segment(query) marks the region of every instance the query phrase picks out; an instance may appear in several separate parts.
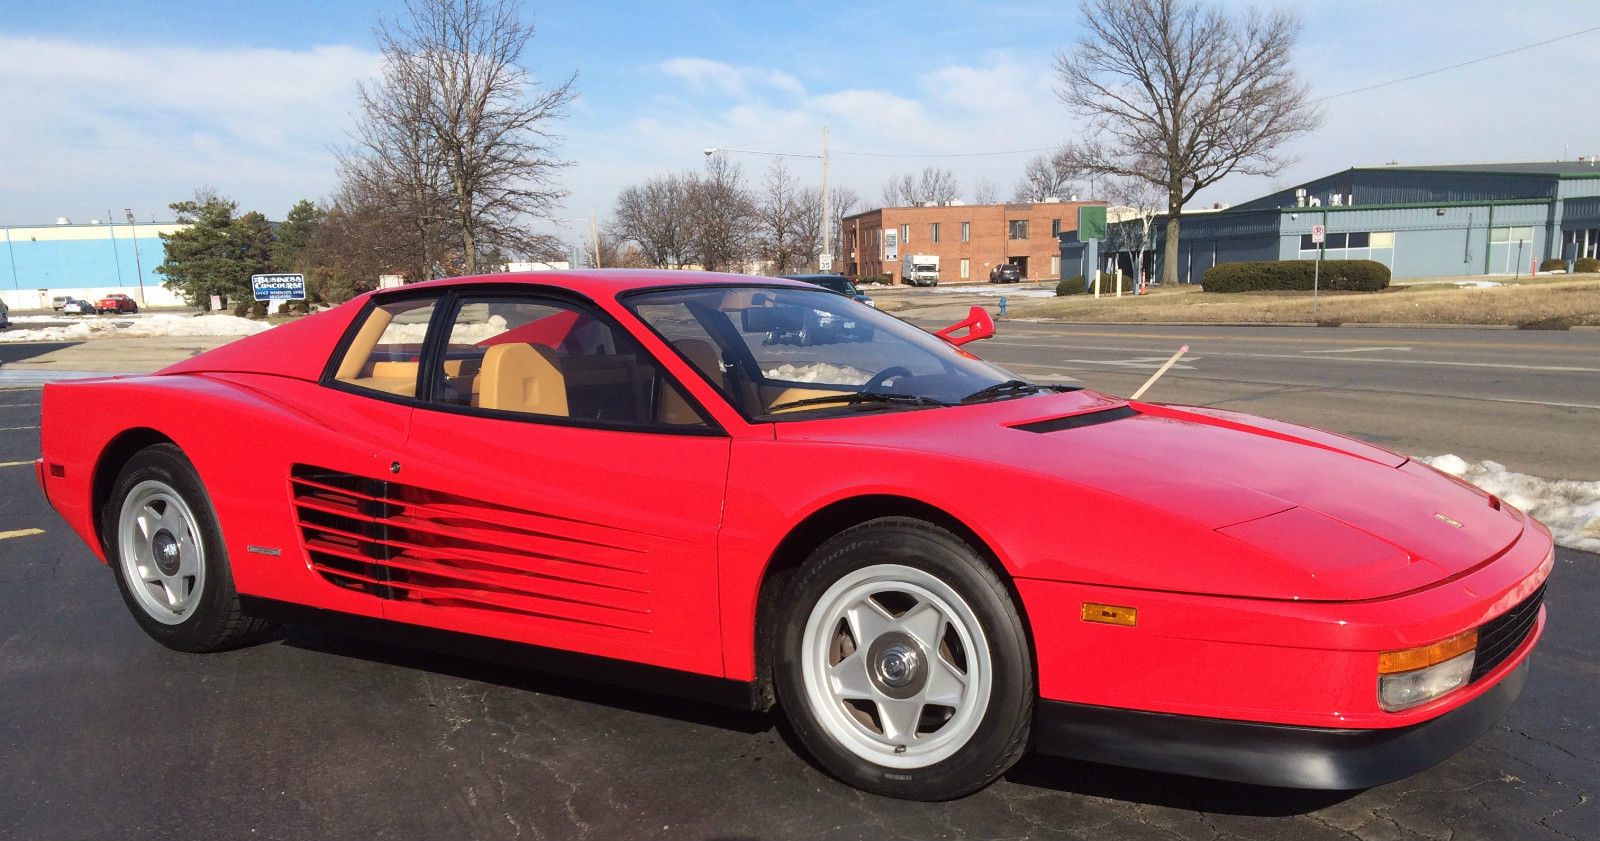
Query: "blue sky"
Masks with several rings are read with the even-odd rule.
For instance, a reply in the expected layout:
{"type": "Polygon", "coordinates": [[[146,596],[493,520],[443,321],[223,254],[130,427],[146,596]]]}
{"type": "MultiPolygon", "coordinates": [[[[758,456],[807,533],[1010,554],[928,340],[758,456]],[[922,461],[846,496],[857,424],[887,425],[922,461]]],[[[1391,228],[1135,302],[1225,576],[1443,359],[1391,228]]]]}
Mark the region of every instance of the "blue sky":
{"type": "MultiPolygon", "coordinates": [[[[1030,152],[1075,136],[1080,124],[1055,99],[1050,60],[1078,34],[1075,4],[934,1],[911,5],[843,3],[530,3],[538,34],[524,61],[540,79],[558,80],[576,70],[578,97],[562,127],[567,199],[560,224],[577,240],[591,211],[604,220],[620,188],[662,172],[702,166],[704,146],[815,154],[824,124],[830,128],[834,185],[850,187],[875,206],[887,177],[931,165],[949,167],[970,196],[980,178],[994,182],[1007,198],[1030,152]]],[[[332,148],[347,141],[356,81],[377,71],[370,30],[378,13],[395,15],[399,2],[23,3],[5,0],[0,24],[0,225],[91,220],[132,207],[141,221],[171,218],[166,206],[206,185],[276,220],[297,198],[322,198],[335,188],[332,148]]],[[[1456,70],[1325,102],[1326,124],[1288,150],[1299,159],[1276,177],[1228,179],[1200,196],[1203,202],[1235,202],[1348,166],[1550,159],[1600,153],[1600,109],[1593,106],[1592,80],[1600,77],[1599,31],[1456,70]]],[[[1591,2],[1350,2],[1299,4],[1307,26],[1295,61],[1318,97],[1336,94],[1599,25],[1600,8],[1591,2]]],[[[786,164],[804,182],[820,183],[820,163],[791,157],[786,164]]],[[[773,158],[738,154],[748,178],[758,182],[773,158]]]]}

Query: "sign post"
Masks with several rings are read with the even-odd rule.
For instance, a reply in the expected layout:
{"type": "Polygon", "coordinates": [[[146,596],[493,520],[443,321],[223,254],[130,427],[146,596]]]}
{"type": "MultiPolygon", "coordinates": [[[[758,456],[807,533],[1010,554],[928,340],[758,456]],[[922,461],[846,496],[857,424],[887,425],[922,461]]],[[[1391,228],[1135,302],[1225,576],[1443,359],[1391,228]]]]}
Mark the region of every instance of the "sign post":
{"type": "Polygon", "coordinates": [[[1313,317],[1315,321],[1317,313],[1317,306],[1320,278],[1320,264],[1325,248],[1325,225],[1317,224],[1312,227],[1312,239],[1317,248],[1317,257],[1315,258],[1314,273],[1313,302],[1313,317]]]}
{"type": "Polygon", "coordinates": [[[1095,299],[1099,297],[1099,258],[1098,243],[1105,239],[1107,222],[1106,207],[1102,205],[1080,205],[1078,209],[1077,239],[1086,245],[1084,252],[1083,274],[1086,282],[1086,292],[1092,287],[1095,299]]]}

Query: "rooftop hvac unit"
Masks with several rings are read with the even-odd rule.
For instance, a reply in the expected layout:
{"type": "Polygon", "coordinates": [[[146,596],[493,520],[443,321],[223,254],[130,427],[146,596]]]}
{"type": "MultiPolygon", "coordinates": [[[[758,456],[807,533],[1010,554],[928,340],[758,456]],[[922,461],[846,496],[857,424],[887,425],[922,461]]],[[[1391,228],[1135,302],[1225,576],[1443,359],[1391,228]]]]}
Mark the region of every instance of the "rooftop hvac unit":
{"type": "Polygon", "coordinates": [[[1307,206],[1307,191],[1303,188],[1298,188],[1295,192],[1295,206],[1299,207],[1303,207],[1307,206]]]}
{"type": "Polygon", "coordinates": [[[62,216],[64,217],[58,217],[56,221],[56,225],[68,225],[72,224],[70,218],[62,216]]]}
{"type": "Polygon", "coordinates": [[[1343,203],[1343,196],[1336,193],[1330,196],[1330,206],[1341,206],[1343,203]]]}

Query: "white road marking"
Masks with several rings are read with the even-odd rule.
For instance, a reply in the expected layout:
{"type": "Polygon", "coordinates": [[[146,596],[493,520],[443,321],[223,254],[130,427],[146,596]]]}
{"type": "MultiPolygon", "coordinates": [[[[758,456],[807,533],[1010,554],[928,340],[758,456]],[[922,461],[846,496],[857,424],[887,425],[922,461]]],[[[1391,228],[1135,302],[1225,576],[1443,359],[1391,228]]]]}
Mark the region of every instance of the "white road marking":
{"type": "Polygon", "coordinates": [[[0,428],[0,432],[30,430],[39,429],[39,426],[19,426],[17,427],[8,427],[0,428]]]}
{"type": "Polygon", "coordinates": [[[37,535],[45,533],[42,529],[34,528],[0,532],[0,540],[37,535]]]}
{"type": "Polygon", "coordinates": [[[1399,351],[1408,352],[1412,348],[1408,346],[1372,346],[1370,347],[1363,347],[1332,349],[1312,350],[1300,351],[1304,354],[1326,354],[1359,353],[1378,351],[1399,351]]]}

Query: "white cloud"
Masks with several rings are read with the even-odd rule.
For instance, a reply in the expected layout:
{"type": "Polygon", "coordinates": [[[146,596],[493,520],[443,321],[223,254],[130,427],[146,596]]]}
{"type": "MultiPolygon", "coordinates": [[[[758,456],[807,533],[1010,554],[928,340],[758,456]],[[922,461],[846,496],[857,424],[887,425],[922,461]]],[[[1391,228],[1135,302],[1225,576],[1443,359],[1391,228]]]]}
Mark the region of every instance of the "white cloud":
{"type": "Polygon", "coordinates": [[[187,197],[197,185],[210,184],[248,208],[279,218],[296,199],[328,193],[333,185],[331,145],[342,142],[354,107],[355,80],[377,73],[376,54],[340,45],[301,50],[171,47],[114,47],[58,40],[0,37],[0,89],[5,91],[8,127],[0,136],[3,188],[25,194],[8,207],[23,218],[0,220],[18,224],[57,216],[97,217],[110,207],[134,206],[141,218],[169,216],[164,205],[187,197]]]}

